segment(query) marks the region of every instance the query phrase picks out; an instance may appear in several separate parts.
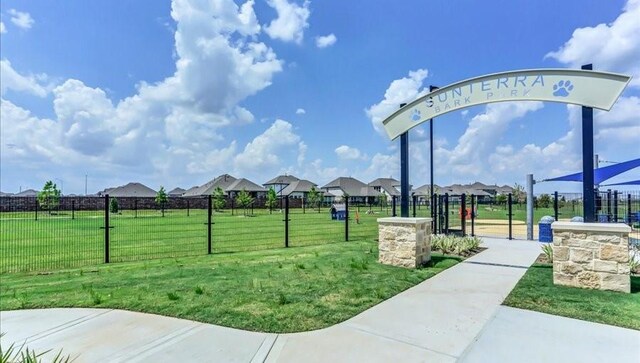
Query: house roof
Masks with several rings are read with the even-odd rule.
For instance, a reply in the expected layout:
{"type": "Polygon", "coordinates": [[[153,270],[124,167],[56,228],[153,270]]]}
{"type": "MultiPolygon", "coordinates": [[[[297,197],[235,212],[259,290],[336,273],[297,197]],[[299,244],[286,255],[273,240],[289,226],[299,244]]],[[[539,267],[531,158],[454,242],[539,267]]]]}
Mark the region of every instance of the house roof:
{"type": "MultiPolygon", "coordinates": [[[[426,184],[417,188],[412,191],[414,195],[423,196],[429,196],[430,194],[430,184],[426,184]]],[[[441,190],[442,188],[436,184],[434,184],[434,189],[437,191],[441,190]]]]}
{"type": "Polygon", "coordinates": [[[14,193],[9,193],[1,192],[0,190],[0,196],[12,196],[13,194],[14,193]]]}
{"type": "Polygon", "coordinates": [[[109,188],[105,190],[103,194],[109,194],[110,197],[155,197],[157,193],[156,191],[140,183],[132,182],[125,185],[114,188],[109,188]]]}
{"type": "Polygon", "coordinates": [[[395,196],[400,196],[400,191],[395,187],[400,185],[400,182],[395,179],[391,178],[378,178],[368,184],[371,187],[380,187],[386,191],[388,195],[395,196]]]}
{"type": "Polygon", "coordinates": [[[379,194],[373,188],[362,182],[354,178],[350,177],[340,177],[323,186],[322,189],[340,189],[343,193],[347,193],[350,197],[359,197],[376,196],[379,194]]]}
{"type": "Polygon", "coordinates": [[[28,189],[21,192],[15,194],[12,196],[19,197],[30,197],[37,196],[38,193],[39,192],[33,189],[28,189]]]}
{"type": "MultiPolygon", "coordinates": [[[[283,189],[281,194],[284,195],[289,195],[292,193],[296,192],[300,192],[305,193],[310,191],[312,187],[316,187],[317,190],[317,184],[314,183],[308,180],[299,180],[291,183],[285,188],[283,189]]],[[[323,192],[320,190],[318,190],[318,192],[323,192]]]]}
{"type": "Polygon", "coordinates": [[[185,189],[178,187],[175,188],[167,193],[168,195],[173,196],[182,196],[186,191],[185,189]]]}
{"type": "Polygon", "coordinates": [[[288,185],[292,183],[292,182],[299,181],[300,179],[292,175],[288,175],[284,174],[286,175],[280,175],[264,183],[265,186],[272,185],[283,184],[288,185]]]}
{"type": "Polygon", "coordinates": [[[201,196],[206,195],[211,195],[218,186],[224,191],[233,183],[238,179],[228,174],[223,174],[198,187],[191,188],[185,192],[182,196],[185,197],[201,196]]]}
{"type": "Polygon", "coordinates": [[[238,192],[244,190],[248,192],[266,192],[265,188],[245,178],[241,178],[236,180],[230,185],[225,189],[225,192],[238,192]]]}

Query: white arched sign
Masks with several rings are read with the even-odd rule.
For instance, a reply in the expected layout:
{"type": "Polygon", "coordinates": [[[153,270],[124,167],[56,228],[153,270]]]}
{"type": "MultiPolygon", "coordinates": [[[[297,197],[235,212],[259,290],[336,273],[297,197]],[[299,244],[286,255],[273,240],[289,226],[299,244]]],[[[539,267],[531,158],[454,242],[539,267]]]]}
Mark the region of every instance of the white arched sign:
{"type": "Polygon", "coordinates": [[[586,70],[562,69],[532,69],[491,74],[466,80],[438,89],[415,100],[400,109],[383,121],[383,125],[389,137],[394,139],[414,127],[432,118],[457,110],[472,106],[497,102],[514,101],[546,101],[580,105],[609,111],[629,82],[631,77],[619,74],[586,70]]]}

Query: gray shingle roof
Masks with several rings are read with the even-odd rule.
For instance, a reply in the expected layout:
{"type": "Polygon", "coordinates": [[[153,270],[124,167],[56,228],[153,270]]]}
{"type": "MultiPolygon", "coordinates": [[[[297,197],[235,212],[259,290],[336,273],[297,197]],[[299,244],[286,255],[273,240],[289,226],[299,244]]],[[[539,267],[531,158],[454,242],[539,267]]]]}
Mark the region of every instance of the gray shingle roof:
{"type": "Polygon", "coordinates": [[[287,185],[293,183],[291,182],[299,181],[300,179],[292,175],[279,175],[263,184],[264,186],[280,184],[284,184],[287,185]]]}
{"type": "Polygon", "coordinates": [[[312,187],[316,187],[317,190],[317,184],[314,183],[308,180],[299,180],[291,183],[285,188],[282,191],[282,195],[290,195],[291,193],[298,192],[302,192],[302,193],[310,191],[312,187]]]}
{"type": "Polygon", "coordinates": [[[28,189],[21,192],[15,194],[12,196],[21,197],[30,197],[37,196],[38,193],[39,192],[33,189],[28,189]]]}
{"type": "Polygon", "coordinates": [[[182,196],[186,191],[185,189],[178,187],[175,188],[167,193],[170,196],[182,196]]]}
{"type": "MultiPolygon", "coordinates": [[[[413,194],[419,196],[430,196],[430,184],[425,184],[413,190],[413,194]]],[[[438,191],[442,190],[442,188],[436,184],[434,184],[434,188],[437,192],[438,191]]]]}
{"type": "Polygon", "coordinates": [[[239,192],[245,190],[248,192],[266,192],[265,188],[245,178],[242,178],[235,181],[225,189],[225,192],[239,192]]]}
{"type": "Polygon", "coordinates": [[[190,197],[207,195],[211,195],[218,186],[224,191],[233,183],[238,179],[228,174],[223,174],[198,187],[187,190],[183,195],[185,197],[190,197]]]}
{"type": "Polygon", "coordinates": [[[156,191],[140,183],[132,182],[125,185],[114,188],[110,188],[105,190],[104,194],[109,194],[110,197],[156,197],[156,191]]]}
{"type": "Polygon", "coordinates": [[[395,186],[401,185],[398,180],[391,178],[379,178],[369,183],[369,187],[381,187],[381,189],[385,190],[389,195],[394,196],[399,196],[400,192],[395,186]]]}
{"type": "Polygon", "coordinates": [[[322,185],[322,189],[341,189],[345,193],[352,197],[358,197],[377,196],[379,193],[374,190],[373,188],[358,180],[354,178],[350,177],[340,177],[323,186],[322,185]]]}

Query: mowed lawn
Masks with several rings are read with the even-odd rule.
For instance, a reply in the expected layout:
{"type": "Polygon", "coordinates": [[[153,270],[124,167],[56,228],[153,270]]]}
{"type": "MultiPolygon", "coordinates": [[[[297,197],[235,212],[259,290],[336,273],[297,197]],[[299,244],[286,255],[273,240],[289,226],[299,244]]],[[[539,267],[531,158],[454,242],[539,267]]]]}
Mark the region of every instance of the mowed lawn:
{"type": "MultiPolygon", "coordinates": [[[[33,213],[0,213],[0,271],[51,270],[101,264],[105,258],[105,241],[104,216],[101,211],[82,212],[51,214],[40,212],[36,221],[33,213]]],[[[109,244],[110,262],[117,262],[202,255],[207,254],[208,239],[206,210],[168,210],[163,217],[160,211],[154,210],[125,211],[110,215],[109,244]]],[[[271,212],[263,209],[247,210],[247,216],[242,210],[215,212],[213,216],[212,233],[212,253],[222,253],[281,248],[285,248],[285,230],[284,213],[278,210],[271,212]]],[[[313,210],[291,209],[289,216],[289,245],[293,247],[341,242],[345,241],[345,221],[331,221],[329,210],[324,208],[319,211],[313,210]]],[[[386,216],[386,210],[367,215],[362,207],[355,221],[357,208],[353,208],[350,223],[349,240],[372,240],[377,238],[377,217],[386,216]]]]}
{"type": "Polygon", "coordinates": [[[101,265],[87,268],[63,270],[49,273],[16,273],[0,275],[0,310],[36,308],[73,307],[113,308],[159,314],[248,330],[271,332],[294,332],[323,328],[345,320],[374,305],[456,264],[459,260],[434,254],[431,265],[420,269],[408,269],[378,264],[377,243],[370,241],[359,241],[256,251],[101,265]]]}
{"type": "Polygon", "coordinates": [[[553,273],[551,264],[533,264],[506,299],[504,305],[556,315],[640,330],[640,276],[631,276],[631,294],[607,291],[593,290],[553,285],[553,273]]]}

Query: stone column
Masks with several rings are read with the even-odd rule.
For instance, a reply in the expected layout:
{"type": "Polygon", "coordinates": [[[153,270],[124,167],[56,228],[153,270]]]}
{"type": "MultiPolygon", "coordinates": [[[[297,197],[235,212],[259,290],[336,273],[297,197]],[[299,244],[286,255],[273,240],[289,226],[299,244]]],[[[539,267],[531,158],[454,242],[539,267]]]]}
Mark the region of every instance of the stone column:
{"type": "Polygon", "coordinates": [[[379,240],[379,263],[410,268],[415,268],[429,261],[431,257],[431,218],[412,218],[389,217],[387,218],[378,218],[379,240]]]}
{"type": "Polygon", "coordinates": [[[585,288],[616,291],[630,293],[629,244],[629,235],[631,228],[625,224],[605,223],[552,222],[553,238],[553,278],[554,284],[585,288]]]}

